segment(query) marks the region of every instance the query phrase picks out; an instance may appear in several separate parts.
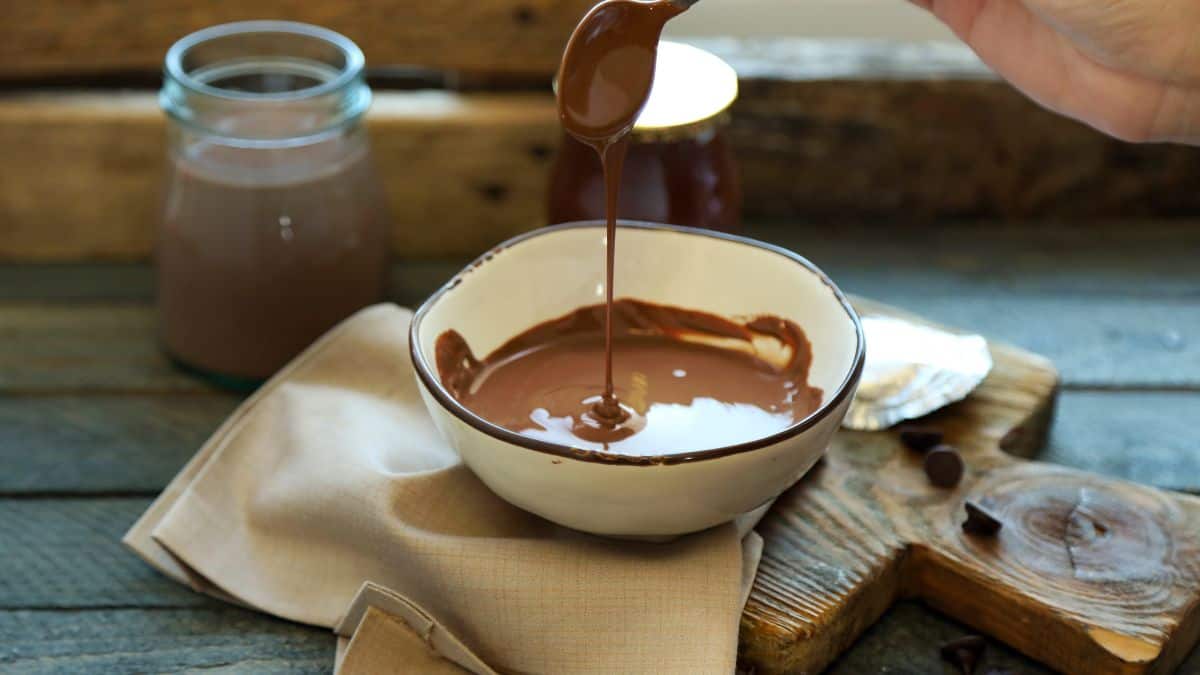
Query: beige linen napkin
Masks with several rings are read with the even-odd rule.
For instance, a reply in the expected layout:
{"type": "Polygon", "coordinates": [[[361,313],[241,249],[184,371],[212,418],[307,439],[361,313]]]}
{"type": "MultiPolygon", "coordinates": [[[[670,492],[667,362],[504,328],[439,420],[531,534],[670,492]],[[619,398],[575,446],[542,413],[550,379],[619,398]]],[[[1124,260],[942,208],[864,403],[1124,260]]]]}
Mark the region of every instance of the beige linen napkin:
{"type": "MultiPolygon", "coordinates": [[[[411,312],[388,304],[362,310],[329,333],[267,383],[226,421],[125,536],[125,543],[162,572],[199,590],[291,620],[330,627],[337,625],[367,582],[426,614],[487,665],[505,673],[731,673],[735,664],[739,616],[758,561],[757,536],[743,547],[738,528],[729,525],[664,544],[616,542],[569,531],[505,503],[473,476],[439,437],[419,397],[406,344],[411,312]]],[[[426,632],[420,648],[438,648],[426,632]]]]}

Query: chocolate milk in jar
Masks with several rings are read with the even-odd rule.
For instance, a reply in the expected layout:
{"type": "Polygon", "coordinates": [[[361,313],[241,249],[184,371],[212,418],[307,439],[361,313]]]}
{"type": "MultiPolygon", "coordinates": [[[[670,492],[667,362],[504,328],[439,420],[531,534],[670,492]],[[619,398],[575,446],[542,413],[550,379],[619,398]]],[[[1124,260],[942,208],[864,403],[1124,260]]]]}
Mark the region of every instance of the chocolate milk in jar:
{"type": "Polygon", "coordinates": [[[361,52],[348,39],[325,29],[285,22],[247,22],[214,27],[184,38],[169,51],[161,101],[169,119],[169,164],[164,211],[157,244],[158,299],[162,339],[169,354],[184,365],[232,383],[251,382],[268,377],[341,319],[384,297],[387,273],[389,225],[384,198],[375,176],[365,133],[359,122],[370,101],[361,52]]]}

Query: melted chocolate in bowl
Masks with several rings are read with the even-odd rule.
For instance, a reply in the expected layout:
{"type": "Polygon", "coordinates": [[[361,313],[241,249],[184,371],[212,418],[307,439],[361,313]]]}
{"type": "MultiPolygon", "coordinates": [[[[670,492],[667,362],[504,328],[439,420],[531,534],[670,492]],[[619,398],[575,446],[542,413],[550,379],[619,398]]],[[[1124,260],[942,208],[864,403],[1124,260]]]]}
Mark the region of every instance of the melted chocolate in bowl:
{"type": "Polygon", "coordinates": [[[823,391],[807,384],[812,349],[802,329],[791,321],[765,315],[740,324],[708,313],[622,298],[613,304],[614,383],[625,418],[619,425],[608,425],[594,416],[605,364],[605,305],[588,306],[526,330],[480,360],[455,330],[440,334],[435,347],[438,374],[443,384],[460,403],[484,419],[531,438],[567,446],[632,455],[655,455],[715,448],[756,440],[786,429],[819,408],[823,391]]]}

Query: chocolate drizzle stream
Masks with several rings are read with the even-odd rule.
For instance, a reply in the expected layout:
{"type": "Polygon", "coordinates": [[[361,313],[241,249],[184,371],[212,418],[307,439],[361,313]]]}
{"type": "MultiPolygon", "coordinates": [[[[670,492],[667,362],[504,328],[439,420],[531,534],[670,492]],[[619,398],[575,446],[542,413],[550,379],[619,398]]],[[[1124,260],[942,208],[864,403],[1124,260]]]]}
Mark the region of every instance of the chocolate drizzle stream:
{"type": "Polygon", "coordinates": [[[602,396],[591,412],[601,426],[613,428],[628,420],[628,414],[620,405],[613,386],[612,365],[613,344],[612,323],[616,221],[622,167],[628,146],[628,135],[649,95],[653,80],[659,39],[666,21],[684,11],[691,3],[678,4],[668,1],[605,0],[593,8],[576,27],[565,49],[558,76],[557,104],[560,121],[567,132],[596,151],[602,165],[606,192],[606,279],[605,384],[602,396]]]}
{"type": "Polygon", "coordinates": [[[614,391],[612,370],[613,352],[613,339],[612,320],[614,284],[616,220],[621,172],[629,141],[626,136],[599,150],[604,174],[606,194],[606,284],[605,325],[605,389],[601,400],[592,411],[605,426],[615,427],[625,421],[628,417],[621,408],[614,391]]]}

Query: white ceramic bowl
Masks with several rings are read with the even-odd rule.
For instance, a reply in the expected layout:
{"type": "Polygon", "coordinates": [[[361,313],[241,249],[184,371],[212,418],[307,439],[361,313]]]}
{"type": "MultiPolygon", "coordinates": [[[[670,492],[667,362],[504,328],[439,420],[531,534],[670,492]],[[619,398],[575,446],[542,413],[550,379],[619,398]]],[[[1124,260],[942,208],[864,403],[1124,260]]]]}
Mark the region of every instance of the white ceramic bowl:
{"type": "Polygon", "coordinates": [[[514,238],[479,258],[433,295],[417,312],[411,326],[410,346],[422,395],[440,432],[481,480],[507,501],[559,524],[600,535],[626,537],[667,537],[708,528],[756,510],[792,485],[819,459],[841,423],[858,382],[864,359],[864,339],[858,317],[835,285],[811,263],[793,252],[749,239],[700,230],[662,225],[624,222],[617,233],[615,295],[699,310],[733,318],[769,314],[793,320],[805,330],[814,350],[809,382],[825,392],[821,408],[783,431],[755,441],[715,449],[663,448],[661,456],[645,457],[585,454],[568,447],[534,440],[490,423],[458,403],[442,386],[436,371],[434,348],[437,337],[446,330],[456,329],[480,358],[530,326],[604,300],[605,228],[600,221],[553,226],[514,238]]]}

